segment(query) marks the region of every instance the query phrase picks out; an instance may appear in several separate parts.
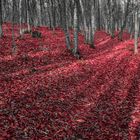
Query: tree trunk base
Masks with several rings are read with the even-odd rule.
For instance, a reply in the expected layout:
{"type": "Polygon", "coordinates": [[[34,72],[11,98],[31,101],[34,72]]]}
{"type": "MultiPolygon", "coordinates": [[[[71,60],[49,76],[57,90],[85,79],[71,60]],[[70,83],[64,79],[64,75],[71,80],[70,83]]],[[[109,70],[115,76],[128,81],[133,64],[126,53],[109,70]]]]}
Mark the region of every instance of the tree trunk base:
{"type": "Polygon", "coordinates": [[[78,59],[81,59],[82,57],[79,51],[75,52],[74,49],[71,48],[70,51],[71,54],[78,59]]]}

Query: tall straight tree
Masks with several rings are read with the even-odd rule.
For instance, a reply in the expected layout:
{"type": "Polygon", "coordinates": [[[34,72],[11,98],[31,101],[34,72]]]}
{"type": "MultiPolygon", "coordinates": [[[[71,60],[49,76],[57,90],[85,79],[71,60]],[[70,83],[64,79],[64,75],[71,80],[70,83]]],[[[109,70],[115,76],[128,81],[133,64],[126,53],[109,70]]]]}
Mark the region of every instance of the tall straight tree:
{"type": "Polygon", "coordinates": [[[93,1],[91,0],[91,10],[90,17],[91,15],[89,26],[89,42],[88,42],[91,48],[92,48],[96,47],[94,46],[94,42],[95,28],[95,1],[93,1]]]}
{"type": "Polygon", "coordinates": [[[38,17],[38,25],[41,26],[42,25],[42,21],[41,18],[42,20],[41,9],[41,1],[40,0],[36,0],[37,13],[38,17]]]}
{"type": "Polygon", "coordinates": [[[65,34],[66,42],[66,46],[69,51],[71,48],[71,42],[69,30],[68,25],[68,19],[67,14],[68,16],[67,12],[68,14],[68,6],[67,8],[68,4],[68,0],[62,0],[62,5],[63,13],[62,11],[63,15],[63,26],[62,24],[65,34]]]}
{"type": "Polygon", "coordinates": [[[50,0],[51,9],[52,13],[52,20],[53,30],[55,30],[56,24],[56,15],[55,11],[56,13],[55,4],[55,0],[50,0]]]}
{"type": "Polygon", "coordinates": [[[15,33],[14,29],[15,19],[15,4],[16,0],[13,0],[12,5],[12,55],[15,55],[17,51],[16,45],[15,42],[15,33]]]}
{"type": "Polygon", "coordinates": [[[73,52],[75,55],[78,51],[78,25],[79,27],[78,22],[78,4],[77,0],[75,0],[74,3],[74,47],[73,52]]]}
{"type": "Polygon", "coordinates": [[[83,22],[83,27],[85,39],[85,43],[89,42],[88,41],[88,30],[87,23],[85,10],[83,1],[81,0],[79,0],[80,5],[82,14],[83,22]]]}
{"type": "Polygon", "coordinates": [[[29,0],[25,0],[26,5],[25,3],[26,8],[26,12],[27,22],[27,28],[29,32],[31,29],[30,25],[30,21],[29,10],[29,0]]]}
{"type": "Polygon", "coordinates": [[[2,0],[0,0],[0,39],[3,35],[2,24],[3,23],[2,16],[2,0]]]}
{"type": "Polygon", "coordinates": [[[135,15],[135,27],[134,40],[135,40],[134,43],[134,53],[137,54],[138,52],[138,41],[139,27],[139,23],[138,14],[138,10],[136,10],[135,15]]]}
{"type": "Polygon", "coordinates": [[[19,0],[19,19],[20,31],[20,36],[22,36],[22,0],[19,0]]]}

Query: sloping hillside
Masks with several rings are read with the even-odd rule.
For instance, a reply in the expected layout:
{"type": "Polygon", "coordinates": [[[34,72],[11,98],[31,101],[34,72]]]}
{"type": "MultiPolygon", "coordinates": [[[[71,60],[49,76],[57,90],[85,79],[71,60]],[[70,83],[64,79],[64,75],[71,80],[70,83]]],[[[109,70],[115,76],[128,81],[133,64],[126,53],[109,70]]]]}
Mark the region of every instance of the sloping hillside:
{"type": "Polygon", "coordinates": [[[79,35],[79,43],[80,51],[82,55],[82,59],[78,60],[71,55],[66,49],[65,44],[65,39],[64,34],[61,29],[56,29],[55,33],[47,28],[45,27],[38,27],[38,29],[44,36],[40,39],[35,39],[28,35],[24,35],[23,39],[18,38],[18,26],[16,26],[16,43],[18,50],[17,56],[11,56],[11,25],[7,23],[3,28],[6,35],[0,41],[0,122],[0,140],[11,139],[17,139],[58,140],[104,140],[136,140],[140,134],[140,58],[139,54],[135,56],[132,51],[133,47],[133,40],[129,40],[129,35],[125,32],[122,43],[118,41],[117,38],[111,39],[109,35],[102,31],[96,33],[95,38],[96,49],[92,49],[87,45],[84,44],[84,39],[82,35],[79,35]]]}

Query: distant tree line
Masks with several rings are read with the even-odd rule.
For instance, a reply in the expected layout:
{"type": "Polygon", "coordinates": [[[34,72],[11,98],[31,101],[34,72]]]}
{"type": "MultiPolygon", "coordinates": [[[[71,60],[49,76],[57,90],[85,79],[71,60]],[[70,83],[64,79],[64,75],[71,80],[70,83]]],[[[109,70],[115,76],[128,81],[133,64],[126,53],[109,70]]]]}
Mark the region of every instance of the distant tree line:
{"type": "Polygon", "coordinates": [[[138,53],[138,38],[140,34],[140,29],[139,31],[140,23],[139,25],[140,19],[140,0],[0,0],[0,37],[4,36],[3,35],[2,26],[3,22],[12,22],[13,28],[12,34],[14,40],[14,24],[17,23],[20,25],[20,29],[19,34],[22,35],[23,33],[23,23],[26,23],[28,31],[30,31],[32,26],[47,26],[51,29],[55,31],[55,28],[58,27],[62,28],[64,31],[66,39],[66,47],[73,52],[74,55],[77,55],[78,51],[78,33],[81,32],[84,34],[85,39],[85,43],[89,44],[91,48],[95,48],[94,39],[94,35],[97,30],[104,30],[111,35],[112,38],[116,37],[120,40],[123,40],[122,36],[124,31],[130,32],[132,38],[135,40],[134,45],[134,53],[138,53]],[[69,30],[73,28],[74,34],[74,38],[72,39],[70,37],[69,30]],[[73,42],[73,48],[71,48],[71,39],[73,42]],[[118,33],[117,35],[115,34],[116,30],[118,33]]]}

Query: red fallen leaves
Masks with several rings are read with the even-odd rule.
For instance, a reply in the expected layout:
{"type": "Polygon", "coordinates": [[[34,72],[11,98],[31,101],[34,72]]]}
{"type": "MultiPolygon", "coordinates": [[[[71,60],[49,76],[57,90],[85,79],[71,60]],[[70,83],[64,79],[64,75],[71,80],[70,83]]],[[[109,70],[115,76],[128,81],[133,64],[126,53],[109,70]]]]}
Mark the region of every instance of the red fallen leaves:
{"type": "Polygon", "coordinates": [[[65,48],[65,39],[64,34],[61,29],[57,29],[55,35],[52,31],[45,27],[37,27],[43,36],[40,40],[31,38],[29,35],[25,35],[23,40],[18,39],[18,26],[16,26],[16,43],[18,47],[18,55],[13,57],[11,54],[11,24],[4,24],[5,37],[0,40],[0,45],[2,46],[0,54],[0,135],[0,139],[22,139],[59,140],[64,139],[68,140],[81,139],[101,140],[108,139],[128,139],[133,140],[138,139],[139,135],[140,111],[139,112],[140,88],[140,79],[139,56],[134,56],[130,50],[125,48],[128,46],[132,46],[132,40],[127,40],[129,36],[126,32],[123,37],[125,41],[120,43],[117,38],[112,39],[104,32],[97,32],[95,36],[96,49],[92,50],[88,45],[83,44],[83,36],[79,36],[80,51],[83,57],[81,60],[76,60],[65,48]],[[45,50],[41,48],[49,48],[45,50]]]}

